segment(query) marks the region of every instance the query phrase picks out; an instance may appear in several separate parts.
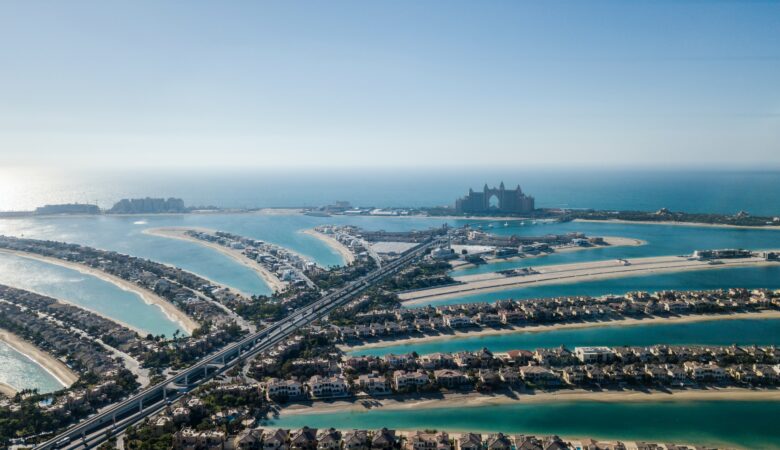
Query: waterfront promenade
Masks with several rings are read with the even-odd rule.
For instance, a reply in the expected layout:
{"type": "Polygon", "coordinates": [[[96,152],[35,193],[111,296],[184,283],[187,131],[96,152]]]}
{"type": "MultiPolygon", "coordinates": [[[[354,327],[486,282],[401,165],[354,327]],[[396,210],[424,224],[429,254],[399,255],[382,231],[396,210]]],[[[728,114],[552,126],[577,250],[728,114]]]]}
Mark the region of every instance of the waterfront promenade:
{"type": "Polygon", "coordinates": [[[755,256],[748,258],[708,260],[695,259],[687,256],[663,256],[659,257],[622,259],[569,264],[540,266],[533,268],[533,272],[526,275],[508,276],[498,273],[491,273],[454,277],[458,284],[408,292],[399,294],[399,298],[406,304],[424,304],[428,302],[458,297],[464,295],[505,290],[521,287],[549,284],[571,283],[612,278],[709,269],[744,267],[754,267],[764,265],[775,265],[779,263],[755,256]]]}

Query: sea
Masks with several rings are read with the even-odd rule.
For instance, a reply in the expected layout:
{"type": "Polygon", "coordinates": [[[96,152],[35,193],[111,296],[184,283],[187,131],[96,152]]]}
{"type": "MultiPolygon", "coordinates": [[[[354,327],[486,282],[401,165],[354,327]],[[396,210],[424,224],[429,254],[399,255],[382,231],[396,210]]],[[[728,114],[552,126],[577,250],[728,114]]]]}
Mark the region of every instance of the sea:
{"type": "MultiPolygon", "coordinates": [[[[107,207],[122,197],[154,196],[181,197],[189,205],[247,208],[317,206],[345,200],[360,206],[388,207],[448,205],[472,188],[504,182],[509,188],[519,184],[543,207],[652,210],[663,209],[732,214],[743,210],[755,215],[780,216],[780,172],[746,171],[593,171],[538,169],[359,170],[327,172],[308,170],[295,173],[281,171],[233,172],[83,173],[0,168],[0,210],[27,210],[47,203],[88,202],[107,207]]],[[[642,239],[646,246],[606,248],[558,254],[455,271],[453,275],[528,266],[632,257],[687,254],[698,248],[780,248],[780,230],[604,223],[551,223],[525,220],[487,222],[444,218],[346,217],[316,217],[278,212],[266,213],[111,216],[26,217],[0,219],[0,234],[73,242],[135,255],[175,265],[251,295],[269,295],[270,289],[254,272],[226,256],[197,244],[145,234],[145,229],[168,226],[191,226],[224,230],[289,247],[326,267],[344,263],[338,253],[302,231],[323,224],[352,224],[370,229],[399,230],[422,229],[447,223],[454,226],[481,224],[497,233],[535,235],[580,231],[590,235],[621,236],[642,239]]],[[[477,409],[446,409],[333,414],[326,416],[281,416],[276,424],[322,426],[473,429],[483,431],[554,433],[563,435],[673,440],[767,448],[780,442],[777,427],[765,421],[778,415],[778,404],[769,402],[664,402],[639,404],[574,403],[515,405],[477,409]]],[[[780,320],[739,320],[678,324],[654,324],[452,339],[440,342],[375,349],[369,353],[453,351],[488,347],[496,351],[564,345],[647,345],[657,343],[704,344],[779,344],[780,320]]],[[[0,253],[0,282],[71,302],[155,334],[171,335],[178,327],[158,307],[145,304],[140,297],[94,277],[55,265],[0,253]]],[[[434,304],[581,294],[598,295],[639,290],[780,287],[780,265],[608,279],[574,284],[555,284],[466,296],[434,304]]],[[[0,381],[19,389],[34,388],[46,392],[61,388],[55,379],[25,357],[0,343],[0,381]]]]}

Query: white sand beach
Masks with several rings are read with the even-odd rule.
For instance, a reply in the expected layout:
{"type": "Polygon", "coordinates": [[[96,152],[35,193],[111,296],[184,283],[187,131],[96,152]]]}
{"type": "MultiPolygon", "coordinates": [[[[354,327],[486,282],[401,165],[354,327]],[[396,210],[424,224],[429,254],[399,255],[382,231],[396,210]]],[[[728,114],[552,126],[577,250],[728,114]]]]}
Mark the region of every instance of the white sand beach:
{"type": "Polygon", "coordinates": [[[17,390],[13,387],[5,383],[1,382],[0,383],[0,395],[4,395],[8,397],[12,397],[17,394],[17,390]]]}
{"type": "MultiPolygon", "coordinates": [[[[640,239],[632,238],[608,236],[602,237],[607,244],[606,246],[595,246],[585,247],[573,245],[562,247],[555,247],[553,253],[541,253],[534,255],[526,255],[523,257],[510,257],[506,258],[494,257],[487,257],[485,260],[487,265],[509,261],[527,260],[549,256],[558,253],[565,253],[589,250],[603,249],[607,248],[627,246],[641,246],[648,243],[640,239]]],[[[464,269],[476,266],[463,260],[456,260],[449,262],[454,269],[464,269]]],[[[461,247],[469,247],[467,246],[459,246],[453,245],[452,247],[458,252],[461,247]]]]}
{"type": "Polygon", "coordinates": [[[353,263],[356,259],[354,254],[343,244],[334,238],[323,233],[321,233],[313,229],[308,229],[300,231],[303,233],[316,238],[328,246],[333,250],[339,253],[344,261],[344,266],[353,263]]]}
{"type": "Polygon", "coordinates": [[[457,393],[447,394],[433,398],[415,395],[382,398],[358,399],[300,404],[292,404],[281,409],[281,415],[318,414],[325,414],[341,412],[362,412],[379,409],[390,410],[400,410],[446,408],[463,408],[524,403],[528,404],[578,401],[613,402],[621,403],[634,402],[715,400],[776,401],[780,400],[780,390],[774,390],[734,388],[711,388],[669,391],[640,391],[632,390],[595,392],[577,389],[529,393],[516,392],[511,396],[503,394],[457,393]]]}
{"type": "Polygon", "coordinates": [[[237,262],[251,269],[275,292],[283,291],[289,284],[281,280],[273,273],[260,264],[245,256],[241,251],[228,248],[224,246],[192,237],[186,234],[186,231],[190,230],[214,234],[215,230],[193,227],[165,227],[163,228],[152,228],[143,230],[143,233],[155,236],[183,240],[207,247],[231,258],[237,262]]]}
{"type": "MultiPolygon", "coordinates": [[[[0,340],[15,350],[29,358],[57,379],[57,381],[65,387],[69,387],[78,380],[78,375],[71,370],[62,362],[58,359],[40,349],[33,344],[6,330],[0,330],[0,340]]],[[[11,389],[19,390],[12,386],[11,389]]]]}
{"type": "MultiPolygon", "coordinates": [[[[118,277],[99,270],[86,265],[51,257],[46,257],[33,253],[0,249],[0,252],[64,267],[86,274],[90,275],[112,284],[123,290],[133,293],[141,297],[144,302],[159,307],[169,319],[177,323],[187,334],[191,334],[194,330],[200,326],[196,321],[172,304],[152,291],[141,287],[133,283],[118,277]]],[[[110,320],[114,320],[113,318],[103,315],[102,316],[110,320]]]]}
{"type": "Polygon", "coordinates": [[[424,304],[430,301],[458,297],[464,295],[505,290],[532,285],[556,284],[580,282],[612,278],[726,268],[751,267],[780,264],[760,257],[725,259],[710,261],[678,256],[663,256],[659,257],[636,258],[617,260],[596,261],[534,267],[537,273],[518,276],[505,276],[494,272],[490,273],[453,277],[462,284],[444,286],[437,288],[400,293],[399,298],[409,304],[424,304]]]}

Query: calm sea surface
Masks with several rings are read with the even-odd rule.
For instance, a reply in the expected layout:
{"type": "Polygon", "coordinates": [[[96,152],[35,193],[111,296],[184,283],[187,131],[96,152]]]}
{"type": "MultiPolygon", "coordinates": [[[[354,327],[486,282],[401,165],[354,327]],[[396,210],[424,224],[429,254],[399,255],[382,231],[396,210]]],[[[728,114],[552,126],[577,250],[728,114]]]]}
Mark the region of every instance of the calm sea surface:
{"type": "Polygon", "coordinates": [[[550,434],[572,437],[591,437],[599,439],[642,440],[757,449],[780,448],[780,427],[775,423],[780,414],[780,402],[706,401],[629,403],[583,402],[558,402],[539,404],[514,404],[484,407],[389,410],[282,416],[268,425],[294,429],[300,426],[375,429],[383,427],[414,430],[433,429],[439,430],[518,433],[543,435],[550,434]]]}
{"type": "Polygon", "coordinates": [[[550,348],[564,345],[568,348],[579,346],[646,346],[658,344],[685,345],[690,344],[713,345],[729,345],[733,344],[748,345],[780,345],[780,319],[734,319],[687,323],[665,324],[643,324],[627,326],[583,328],[538,332],[519,332],[510,334],[487,336],[462,337],[425,343],[392,345],[385,347],[353,351],[357,355],[378,355],[414,352],[425,354],[440,352],[474,351],[485,347],[495,352],[502,352],[515,349],[533,350],[537,348],[550,348]]]}
{"type": "Polygon", "coordinates": [[[42,393],[46,393],[62,389],[63,387],[56,378],[36,363],[24,355],[14,350],[3,342],[0,342],[0,382],[4,383],[13,387],[18,390],[26,388],[36,388],[42,393]]]}
{"type": "Polygon", "coordinates": [[[484,168],[425,170],[404,169],[396,170],[267,170],[228,172],[201,171],[144,173],[124,172],[25,171],[11,168],[0,168],[0,210],[31,209],[46,203],[89,202],[108,207],[122,197],[167,196],[181,197],[190,205],[216,205],[226,207],[261,207],[316,206],[344,200],[360,205],[384,207],[451,205],[470,188],[480,190],[485,183],[495,187],[503,180],[508,188],[520,184],[524,191],[535,197],[539,207],[656,210],[663,207],[681,211],[732,213],[742,210],[758,215],[780,215],[780,172],[742,171],[667,171],[551,169],[484,168]]]}

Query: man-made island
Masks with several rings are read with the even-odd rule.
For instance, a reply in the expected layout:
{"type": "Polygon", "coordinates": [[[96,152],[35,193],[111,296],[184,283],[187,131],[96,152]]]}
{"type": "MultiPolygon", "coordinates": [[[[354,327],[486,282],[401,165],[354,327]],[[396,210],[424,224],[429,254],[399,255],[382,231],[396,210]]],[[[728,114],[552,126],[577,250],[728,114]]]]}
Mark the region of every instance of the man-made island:
{"type": "Polygon", "coordinates": [[[453,277],[457,284],[401,293],[398,297],[407,302],[421,303],[455,297],[468,293],[490,292],[516,288],[521,286],[576,282],[630,276],[697,270],[703,270],[776,264],[780,263],[778,250],[770,250],[757,252],[738,250],[718,250],[720,251],[695,253],[689,256],[673,256],[623,259],[521,268],[491,273],[453,277]]]}

